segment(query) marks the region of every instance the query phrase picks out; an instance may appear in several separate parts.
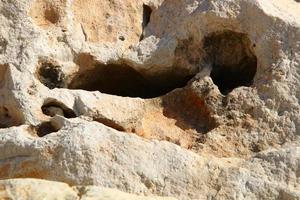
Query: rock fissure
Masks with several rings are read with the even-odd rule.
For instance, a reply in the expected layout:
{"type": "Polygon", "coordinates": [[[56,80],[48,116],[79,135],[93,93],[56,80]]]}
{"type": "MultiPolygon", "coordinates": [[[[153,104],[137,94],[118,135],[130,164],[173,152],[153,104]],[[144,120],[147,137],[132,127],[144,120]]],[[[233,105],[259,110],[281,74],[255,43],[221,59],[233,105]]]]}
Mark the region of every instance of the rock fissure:
{"type": "Polygon", "coordinates": [[[143,14],[142,29],[142,34],[140,38],[140,41],[143,40],[144,36],[144,33],[145,29],[150,21],[152,12],[152,9],[147,5],[143,4],[143,14]]]}

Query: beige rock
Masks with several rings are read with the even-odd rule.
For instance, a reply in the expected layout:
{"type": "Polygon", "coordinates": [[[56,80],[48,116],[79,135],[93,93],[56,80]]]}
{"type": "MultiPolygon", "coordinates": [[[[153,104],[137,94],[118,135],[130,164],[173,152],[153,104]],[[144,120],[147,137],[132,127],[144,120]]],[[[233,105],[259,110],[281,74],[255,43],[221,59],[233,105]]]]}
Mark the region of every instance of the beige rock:
{"type": "Polygon", "coordinates": [[[37,180],[31,179],[16,179],[14,180],[6,180],[0,181],[0,199],[16,199],[25,200],[30,199],[35,200],[46,199],[44,200],[57,199],[67,199],[74,200],[79,199],[77,193],[71,188],[67,184],[63,183],[54,182],[37,180]]]}
{"type": "MultiPolygon", "coordinates": [[[[0,179],[23,178],[36,178],[66,183],[72,185],[91,185],[87,195],[99,190],[92,186],[118,189],[124,192],[140,195],[151,195],[168,196],[180,199],[300,199],[300,181],[299,169],[300,93],[300,3],[294,0],[279,1],[247,0],[145,0],[141,1],[133,0],[57,0],[53,1],[39,0],[0,1],[0,179]]],[[[70,188],[65,184],[66,191],[67,195],[70,188]]],[[[103,195],[107,189],[99,189],[103,195]]],[[[120,193],[123,199],[127,194],[120,193]]]]}
{"type": "Polygon", "coordinates": [[[91,42],[102,43],[113,42],[117,42],[118,40],[125,41],[132,43],[137,43],[142,33],[142,23],[143,15],[142,11],[143,2],[136,0],[125,1],[119,0],[106,1],[96,0],[75,0],[72,5],[72,9],[75,21],[81,25],[82,30],[84,33],[87,41],[91,42]]]}
{"type": "Polygon", "coordinates": [[[75,186],[71,187],[64,183],[46,181],[35,179],[13,179],[7,180],[0,181],[0,199],[38,200],[42,199],[47,200],[82,200],[91,200],[89,199],[98,200],[161,200],[176,200],[172,198],[152,197],[145,197],[127,194],[114,189],[110,189],[93,186],[75,186]]]}
{"type": "Polygon", "coordinates": [[[155,196],[151,197],[146,197],[128,194],[123,192],[121,192],[115,189],[102,188],[94,186],[90,187],[88,187],[80,188],[80,190],[84,189],[85,194],[82,195],[81,199],[84,200],[176,200],[175,198],[159,197],[155,196]]]}

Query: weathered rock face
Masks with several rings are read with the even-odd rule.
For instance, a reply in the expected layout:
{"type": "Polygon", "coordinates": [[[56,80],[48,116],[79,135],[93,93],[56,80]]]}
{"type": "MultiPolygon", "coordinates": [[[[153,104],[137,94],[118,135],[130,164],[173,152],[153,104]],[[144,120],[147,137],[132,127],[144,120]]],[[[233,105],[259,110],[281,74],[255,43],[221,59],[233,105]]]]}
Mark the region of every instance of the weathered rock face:
{"type": "Polygon", "coordinates": [[[13,180],[8,180],[0,181],[0,199],[25,199],[38,200],[42,199],[53,200],[61,199],[74,200],[113,200],[111,199],[118,200],[176,200],[173,198],[147,197],[145,197],[127,194],[114,189],[103,188],[95,186],[75,186],[71,187],[64,183],[55,182],[38,180],[30,179],[17,179],[13,180]]]}
{"type": "MultiPolygon", "coordinates": [[[[117,0],[2,0],[0,7],[0,179],[23,178],[34,178],[63,182],[73,186],[79,185],[112,188],[138,195],[151,195],[168,196],[180,199],[300,199],[300,53],[300,2],[293,0],[280,1],[246,0],[129,0],[125,1],[117,0]]],[[[61,191],[62,198],[79,198],[78,193],[64,184],[20,180],[16,182],[9,180],[0,183],[0,196],[4,185],[10,185],[12,191],[27,186],[35,189],[36,183],[61,191]]],[[[49,197],[53,196],[51,192],[33,191],[26,189],[26,193],[40,192],[49,197]]],[[[98,189],[91,189],[96,200],[98,189]]]]}

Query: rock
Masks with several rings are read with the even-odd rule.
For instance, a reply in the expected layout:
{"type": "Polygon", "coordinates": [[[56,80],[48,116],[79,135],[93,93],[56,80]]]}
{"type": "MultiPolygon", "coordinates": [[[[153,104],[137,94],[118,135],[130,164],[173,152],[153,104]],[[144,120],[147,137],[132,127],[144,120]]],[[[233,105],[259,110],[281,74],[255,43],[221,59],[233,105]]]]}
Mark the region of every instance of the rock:
{"type": "Polygon", "coordinates": [[[44,199],[46,200],[57,199],[80,200],[78,199],[87,200],[91,199],[108,200],[124,200],[128,199],[133,200],[176,200],[172,198],[150,197],[145,197],[127,194],[114,189],[103,188],[94,186],[75,186],[71,187],[64,183],[34,179],[12,179],[0,181],[0,199],[26,199],[37,200],[44,199]]]}
{"type": "Polygon", "coordinates": [[[72,188],[66,184],[62,183],[47,181],[38,180],[30,179],[18,179],[12,180],[4,180],[0,181],[0,199],[30,199],[34,200],[45,199],[66,199],[75,200],[79,199],[78,193],[72,188]]]}
{"type": "Polygon", "coordinates": [[[19,181],[4,180],[4,184],[31,187],[36,184],[53,185],[53,190],[44,194],[52,198],[55,191],[78,198],[78,192],[64,184],[77,186],[88,185],[87,196],[98,192],[104,195],[112,189],[120,189],[120,198],[127,198],[127,194],[166,196],[183,199],[300,199],[300,148],[300,103],[300,4],[294,0],[279,1],[243,0],[144,0],[140,1],[102,0],[14,0],[0,1],[0,179],[23,178],[19,181]],[[56,183],[33,181],[26,182],[27,177],[62,182],[56,183]]]}
{"type": "Polygon", "coordinates": [[[77,119],[66,120],[62,117],[58,116],[53,119],[55,124],[61,127],[60,131],[49,134],[42,138],[36,137],[28,126],[24,126],[17,128],[11,128],[9,132],[0,132],[1,140],[7,143],[0,146],[1,156],[1,178],[24,178],[31,177],[49,180],[55,180],[68,183],[72,185],[97,185],[115,188],[132,193],[151,195],[155,194],[163,196],[176,196],[181,199],[196,199],[211,198],[216,195],[220,198],[233,198],[233,194],[240,196],[249,196],[253,199],[263,195],[268,199],[279,198],[281,194],[298,195],[299,186],[297,182],[297,178],[300,149],[297,145],[282,147],[281,151],[274,149],[247,159],[237,158],[219,158],[206,155],[199,155],[183,149],[172,143],[161,141],[146,141],[139,137],[120,132],[95,122],[87,122],[77,119]],[[285,182],[285,176],[289,177],[290,182],[285,182]],[[273,160],[277,156],[277,161],[273,160]]]}

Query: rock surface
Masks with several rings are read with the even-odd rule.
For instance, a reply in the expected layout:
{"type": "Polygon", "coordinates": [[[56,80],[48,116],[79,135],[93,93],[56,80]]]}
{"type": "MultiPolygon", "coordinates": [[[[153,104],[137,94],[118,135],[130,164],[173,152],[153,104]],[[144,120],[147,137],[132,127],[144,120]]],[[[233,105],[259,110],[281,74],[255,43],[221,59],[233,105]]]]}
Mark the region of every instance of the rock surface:
{"type": "Polygon", "coordinates": [[[145,197],[134,195],[124,193],[114,189],[103,188],[95,186],[75,186],[71,187],[64,183],[55,182],[38,180],[32,179],[18,179],[13,180],[9,180],[0,181],[0,199],[14,199],[47,200],[61,200],[65,199],[70,200],[177,200],[173,198],[145,197]]]}
{"type": "MultiPolygon", "coordinates": [[[[300,199],[300,8],[300,2],[292,0],[182,0],[2,0],[0,5],[0,179],[5,191],[24,191],[31,195],[42,193],[52,198],[55,191],[61,192],[62,199],[79,198],[75,190],[67,185],[87,187],[93,199],[99,198],[111,188],[136,195],[167,196],[179,199],[262,199],[294,200],[300,199]],[[53,191],[37,190],[37,185],[53,187],[53,191]],[[50,182],[29,180],[25,178],[45,179],[50,182]],[[4,180],[21,177],[20,181],[4,180]]],[[[121,198],[134,199],[121,191],[121,198]]],[[[10,192],[17,198],[19,193],[10,192]]]]}

